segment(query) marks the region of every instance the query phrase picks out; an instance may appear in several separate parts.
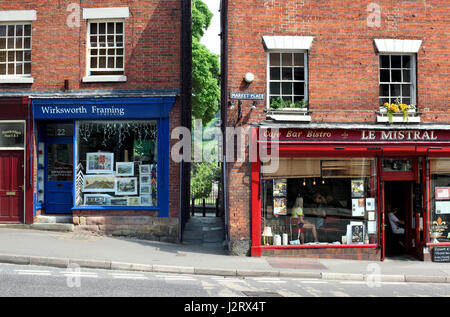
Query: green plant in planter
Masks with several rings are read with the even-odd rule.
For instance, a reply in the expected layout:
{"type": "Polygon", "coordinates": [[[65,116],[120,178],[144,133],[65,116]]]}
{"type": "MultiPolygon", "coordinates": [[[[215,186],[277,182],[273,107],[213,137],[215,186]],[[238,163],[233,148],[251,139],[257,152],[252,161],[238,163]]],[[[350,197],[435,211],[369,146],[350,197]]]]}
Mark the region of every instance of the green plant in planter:
{"type": "Polygon", "coordinates": [[[272,101],[270,106],[272,110],[273,109],[292,108],[307,108],[308,104],[305,100],[297,101],[296,100],[293,104],[292,102],[286,101],[280,97],[278,97],[272,101]]]}

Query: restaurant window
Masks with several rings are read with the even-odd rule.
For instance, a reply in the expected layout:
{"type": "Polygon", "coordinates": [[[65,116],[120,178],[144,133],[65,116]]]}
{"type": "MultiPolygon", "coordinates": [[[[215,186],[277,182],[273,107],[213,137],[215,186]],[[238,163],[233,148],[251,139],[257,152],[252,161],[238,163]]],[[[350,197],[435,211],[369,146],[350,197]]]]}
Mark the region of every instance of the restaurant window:
{"type": "Polygon", "coordinates": [[[324,244],[340,245],[345,244],[372,244],[377,242],[377,185],[376,160],[371,158],[345,159],[325,159],[315,158],[303,159],[291,158],[289,159],[280,159],[279,169],[276,173],[262,175],[262,209],[261,222],[262,243],[271,245],[324,244]]]}
{"type": "Polygon", "coordinates": [[[450,232],[448,228],[450,220],[450,159],[446,158],[430,159],[431,188],[430,192],[432,201],[432,207],[430,229],[430,237],[432,243],[446,242],[450,242],[450,232]]]}
{"type": "Polygon", "coordinates": [[[158,173],[157,150],[157,125],[155,121],[84,121],[77,123],[76,148],[76,171],[75,188],[76,206],[157,206],[157,177],[158,173]]]}

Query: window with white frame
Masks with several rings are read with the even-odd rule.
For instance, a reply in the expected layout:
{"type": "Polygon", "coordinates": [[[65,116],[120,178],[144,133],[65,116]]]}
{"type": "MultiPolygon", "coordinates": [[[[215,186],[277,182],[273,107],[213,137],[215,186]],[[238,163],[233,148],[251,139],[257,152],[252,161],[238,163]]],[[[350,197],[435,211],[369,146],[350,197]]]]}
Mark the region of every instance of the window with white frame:
{"type": "Polygon", "coordinates": [[[400,103],[409,105],[411,104],[415,105],[416,103],[415,77],[416,61],[414,54],[402,55],[385,54],[380,55],[379,82],[379,99],[380,105],[387,103],[396,103],[396,101],[400,103]]]}
{"type": "Polygon", "coordinates": [[[286,52],[268,52],[269,65],[268,70],[268,76],[269,104],[281,97],[285,102],[294,103],[298,101],[307,101],[307,52],[286,52]]]}
{"type": "Polygon", "coordinates": [[[124,30],[124,20],[114,20],[104,21],[94,20],[88,22],[88,76],[105,75],[124,75],[124,30]]]}
{"type": "Polygon", "coordinates": [[[9,77],[31,77],[31,50],[32,28],[31,23],[17,22],[0,23],[0,76],[9,77]]]}

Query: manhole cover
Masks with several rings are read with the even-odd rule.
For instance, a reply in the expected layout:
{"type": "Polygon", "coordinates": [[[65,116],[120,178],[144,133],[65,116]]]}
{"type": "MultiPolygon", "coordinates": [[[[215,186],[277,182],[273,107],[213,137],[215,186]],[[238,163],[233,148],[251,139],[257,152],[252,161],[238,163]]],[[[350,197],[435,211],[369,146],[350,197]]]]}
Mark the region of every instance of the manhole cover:
{"type": "Polygon", "coordinates": [[[243,291],[242,293],[247,296],[250,297],[281,297],[283,296],[275,292],[265,292],[247,291],[243,291]]]}

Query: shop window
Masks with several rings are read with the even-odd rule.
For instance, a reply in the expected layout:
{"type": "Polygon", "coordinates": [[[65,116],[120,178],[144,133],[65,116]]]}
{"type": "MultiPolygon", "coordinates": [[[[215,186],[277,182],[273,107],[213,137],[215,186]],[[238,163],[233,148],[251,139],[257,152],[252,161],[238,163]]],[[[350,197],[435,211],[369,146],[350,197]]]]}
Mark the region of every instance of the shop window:
{"type": "Polygon", "coordinates": [[[379,101],[380,105],[387,103],[392,104],[394,103],[412,105],[416,105],[415,80],[415,55],[380,55],[379,78],[379,101]]]}
{"type": "Polygon", "coordinates": [[[449,229],[450,219],[450,159],[430,159],[431,189],[432,208],[430,228],[430,234],[431,242],[435,243],[444,242],[450,242],[450,233],[449,229]]]}
{"type": "Polygon", "coordinates": [[[312,244],[330,244],[334,245],[349,244],[372,244],[377,242],[377,186],[376,159],[280,159],[279,170],[275,173],[262,175],[262,216],[261,231],[263,244],[279,245],[312,244]]]}
{"type": "Polygon", "coordinates": [[[7,77],[31,77],[31,51],[32,29],[31,23],[8,23],[0,25],[0,76],[7,77]]]}
{"type": "Polygon", "coordinates": [[[76,149],[76,171],[75,188],[76,206],[157,206],[157,177],[158,173],[157,150],[157,126],[155,121],[111,121],[105,122],[93,121],[87,122],[77,122],[76,149]]]}

